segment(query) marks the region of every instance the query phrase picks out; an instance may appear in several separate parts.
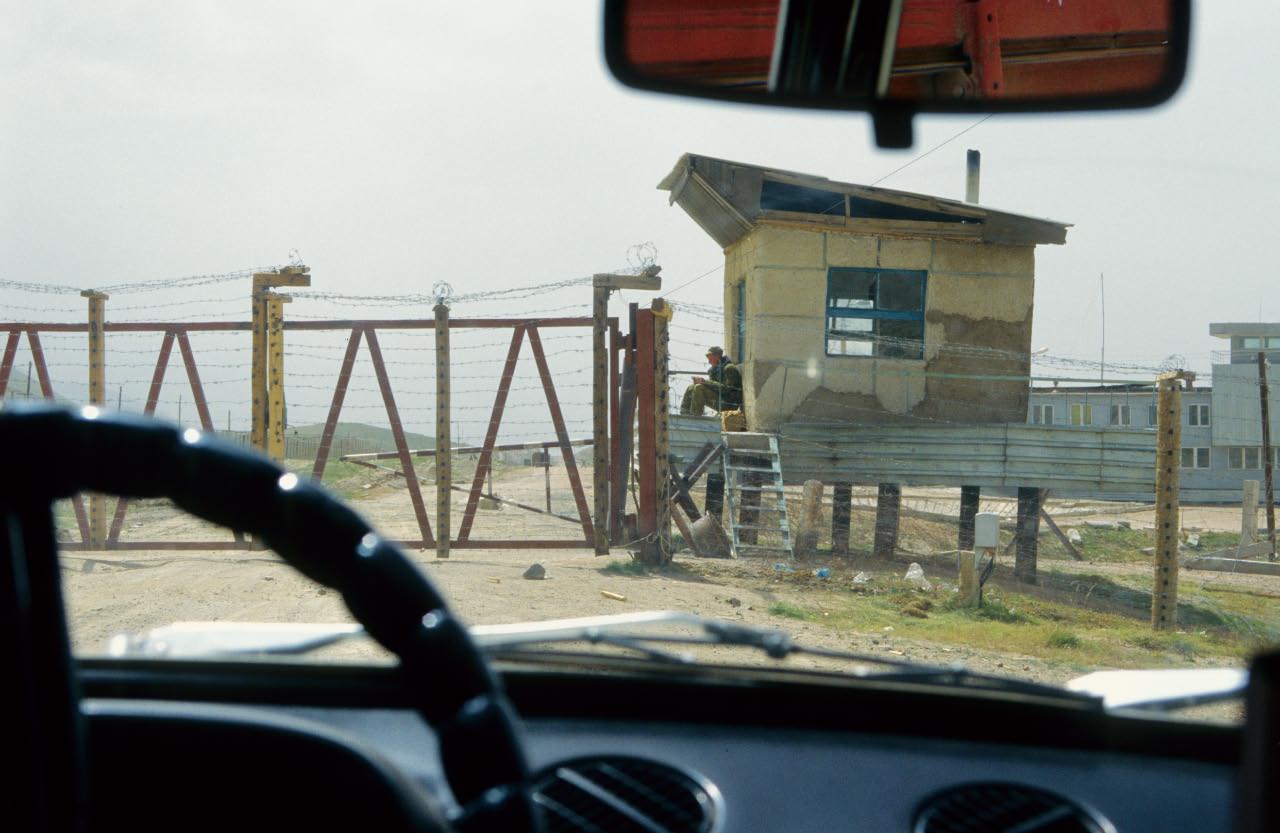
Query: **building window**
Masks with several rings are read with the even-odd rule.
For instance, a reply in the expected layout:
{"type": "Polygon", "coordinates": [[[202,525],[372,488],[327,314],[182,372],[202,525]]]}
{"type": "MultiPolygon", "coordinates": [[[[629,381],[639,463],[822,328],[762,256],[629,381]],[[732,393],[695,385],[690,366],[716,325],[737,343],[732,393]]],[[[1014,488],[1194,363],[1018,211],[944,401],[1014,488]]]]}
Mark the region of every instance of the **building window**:
{"type": "Polygon", "coordinates": [[[1253,446],[1245,447],[1228,447],[1228,469],[1260,469],[1262,459],[1261,448],[1253,446]]]}
{"type": "Polygon", "coordinates": [[[1117,426],[1128,426],[1131,424],[1130,405],[1110,405],[1110,425],[1117,426]]]}
{"type": "Polygon", "coordinates": [[[1041,424],[1052,425],[1054,421],[1054,406],[1050,404],[1032,405],[1031,416],[1031,422],[1034,424],[1041,424]]]}
{"type": "Polygon", "coordinates": [[[1189,405],[1187,424],[1189,426],[1206,427],[1210,425],[1210,405],[1206,404],[1189,405]]]}
{"type": "Polygon", "coordinates": [[[836,268],[828,272],[826,354],[838,356],[873,356],[891,358],[922,359],[923,355],[926,275],[924,271],[836,268]]]}
{"type": "Polygon", "coordinates": [[[1266,340],[1266,344],[1268,349],[1280,349],[1280,337],[1268,337],[1266,340]]]}
{"type": "Polygon", "coordinates": [[[1071,425],[1091,425],[1093,420],[1092,406],[1088,404],[1073,404],[1071,407],[1071,425]]]}
{"type": "Polygon", "coordinates": [[[1263,345],[1262,339],[1259,337],[1242,337],[1242,349],[1260,349],[1263,345]]]}
{"type": "Polygon", "coordinates": [[[1148,407],[1148,422],[1151,427],[1156,427],[1158,423],[1157,405],[1151,403],[1148,407]]]}
{"type": "Polygon", "coordinates": [[[1206,469],[1210,468],[1211,452],[1210,448],[1206,447],[1181,448],[1181,464],[1183,468],[1187,468],[1206,469]]]}

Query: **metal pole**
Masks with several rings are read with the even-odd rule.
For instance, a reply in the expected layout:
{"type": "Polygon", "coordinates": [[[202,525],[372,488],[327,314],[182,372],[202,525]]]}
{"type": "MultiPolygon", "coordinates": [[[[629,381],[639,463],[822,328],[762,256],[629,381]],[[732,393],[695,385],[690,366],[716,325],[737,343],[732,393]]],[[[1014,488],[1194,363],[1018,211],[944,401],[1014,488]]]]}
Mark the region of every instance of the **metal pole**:
{"type": "MultiPolygon", "coordinates": [[[[80,293],[88,302],[88,317],[89,403],[100,407],[105,405],[106,390],[105,369],[105,346],[104,331],[106,294],[86,289],[80,293]]],[[[107,535],[106,496],[92,492],[89,496],[89,545],[94,548],[103,548],[107,535]]]]}
{"type": "Polygon", "coordinates": [[[435,459],[436,489],[436,557],[442,559],[449,558],[451,535],[452,448],[450,435],[451,415],[451,396],[449,344],[449,310],[447,304],[439,303],[434,306],[435,325],[436,379],[436,453],[435,459]]]}
{"type": "Polygon", "coordinates": [[[1269,412],[1269,387],[1268,383],[1266,354],[1260,351],[1257,355],[1260,395],[1262,446],[1262,453],[1264,457],[1264,495],[1270,551],[1269,561],[1276,561],[1276,529],[1273,484],[1273,467],[1274,459],[1270,435],[1269,412]]]}
{"type": "Polygon", "coordinates": [[[1156,544],[1152,606],[1152,627],[1157,630],[1168,630],[1176,626],[1178,580],[1179,516],[1179,488],[1181,439],[1181,398],[1182,376],[1180,371],[1161,375],[1157,380],[1157,397],[1156,544]]]}
{"type": "Polygon", "coordinates": [[[609,288],[593,287],[593,462],[594,548],[597,555],[609,554],[608,531],[609,491],[608,473],[609,407],[608,385],[609,357],[606,351],[606,334],[609,288]]]}

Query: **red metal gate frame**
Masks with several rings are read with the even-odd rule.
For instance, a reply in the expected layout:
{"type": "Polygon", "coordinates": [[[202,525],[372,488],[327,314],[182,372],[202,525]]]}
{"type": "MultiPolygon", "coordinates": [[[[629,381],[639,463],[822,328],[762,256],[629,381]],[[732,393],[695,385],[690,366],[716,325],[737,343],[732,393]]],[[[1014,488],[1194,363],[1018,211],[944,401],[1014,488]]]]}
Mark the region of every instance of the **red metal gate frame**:
{"type": "MultiPolygon", "coordinates": [[[[591,547],[593,540],[592,519],[540,335],[541,328],[590,328],[594,324],[589,316],[535,319],[480,318],[450,320],[450,328],[513,329],[512,344],[504,368],[476,474],[458,537],[450,546],[457,549],[591,547]],[[470,538],[483,482],[490,465],[521,342],[528,337],[562,454],[584,534],[582,540],[474,540],[470,538]]],[[[429,548],[435,543],[412,458],[435,452],[409,450],[376,330],[412,330],[435,329],[435,319],[367,319],[353,320],[284,321],[284,329],[294,331],[322,331],[345,330],[350,333],[312,473],[315,480],[321,479],[330,454],[334,435],[361,341],[367,344],[400,461],[412,502],[421,538],[398,542],[408,547],[429,548]]],[[[182,323],[152,322],[106,322],[104,332],[160,332],[163,336],[144,409],[146,415],[154,414],[175,343],[179,347],[202,427],[211,434],[214,430],[189,333],[251,331],[251,322],[221,321],[182,323]]],[[[19,323],[0,324],[0,331],[8,333],[0,363],[0,398],[8,387],[21,336],[26,334],[44,399],[55,398],[39,332],[88,333],[88,323],[19,323]]],[[[247,550],[255,547],[238,533],[233,541],[120,541],[128,506],[128,500],[119,500],[105,547],[110,550],[247,550]]],[[[80,540],[61,544],[65,550],[86,550],[89,534],[87,513],[79,495],[73,498],[80,540]]],[[[618,320],[610,317],[609,326],[617,334],[618,320]]],[[[610,393],[615,418],[617,393],[610,393]]],[[[612,362],[616,368],[618,354],[615,346],[612,362]]],[[[617,371],[610,378],[616,388],[617,371]]]]}
{"type": "MultiPolygon", "coordinates": [[[[10,378],[21,334],[26,333],[33,364],[36,370],[43,398],[47,400],[55,399],[51,380],[39,335],[40,325],[12,325],[0,325],[0,329],[8,329],[8,335],[3,356],[0,360],[0,399],[4,398],[10,378]]],[[[71,498],[81,543],[89,539],[88,517],[81,495],[76,495],[71,498]]],[[[88,323],[83,326],[83,331],[88,333],[88,323]]]]}

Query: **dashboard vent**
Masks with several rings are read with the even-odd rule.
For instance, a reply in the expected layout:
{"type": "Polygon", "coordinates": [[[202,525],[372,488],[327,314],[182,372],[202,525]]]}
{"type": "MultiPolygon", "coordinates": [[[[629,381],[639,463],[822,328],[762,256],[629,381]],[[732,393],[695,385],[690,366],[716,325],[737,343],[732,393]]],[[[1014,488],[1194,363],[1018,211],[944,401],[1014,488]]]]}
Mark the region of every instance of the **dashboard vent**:
{"type": "Polygon", "coordinates": [[[933,796],[923,804],[917,815],[914,833],[1034,833],[1105,833],[1110,830],[1077,805],[1057,795],[1022,785],[1003,783],[978,783],[957,787],[933,796]]]}
{"type": "Polygon", "coordinates": [[[542,809],[547,833],[709,833],[715,825],[718,802],[715,787],[708,782],[677,769],[643,759],[616,756],[578,759],[559,764],[545,771],[534,782],[534,799],[542,809]]]}

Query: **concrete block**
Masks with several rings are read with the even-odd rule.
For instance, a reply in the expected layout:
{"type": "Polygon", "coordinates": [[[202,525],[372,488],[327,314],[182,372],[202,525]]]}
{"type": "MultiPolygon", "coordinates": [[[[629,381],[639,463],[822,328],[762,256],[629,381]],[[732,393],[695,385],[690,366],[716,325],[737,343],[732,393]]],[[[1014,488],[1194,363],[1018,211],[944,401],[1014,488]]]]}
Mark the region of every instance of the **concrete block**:
{"type": "Polygon", "coordinates": [[[747,284],[747,311],[749,319],[756,318],[762,320],[770,316],[798,316],[821,319],[825,313],[827,278],[825,268],[810,269],[758,267],[753,270],[747,284]]]}
{"type": "Polygon", "coordinates": [[[919,270],[926,270],[931,268],[933,257],[933,240],[924,240],[885,238],[880,241],[878,256],[878,265],[884,268],[919,270]]]}
{"type": "Polygon", "coordinates": [[[1019,322],[1026,320],[1032,309],[1034,285],[1030,278],[1007,276],[973,276],[932,272],[926,290],[926,315],[958,315],[973,319],[992,319],[1002,321],[1019,322]]]}
{"type": "Polygon", "coordinates": [[[932,270],[965,274],[1019,275],[1029,278],[1034,275],[1034,247],[936,240],[933,246],[932,270]]]}
{"type": "Polygon", "coordinates": [[[755,431],[774,431],[784,422],[806,397],[819,387],[820,375],[812,375],[799,368],[777,363],[752,361],[744,375],[744,397],[749,427],[755,431]]]}
{"type": "Polygon", "coordinates": [[[823,268],[823,232],[767,226],[759,226],[749,237],[754,243],[754,263],[758,266],[778,266],[792,268],[823,268]]]}
{"type": "Polygon", "coordinates": [[[877,238],[836,232],[826,232],[826,265],[833,267],[872,267],[876,266],[877,238]]]}
{"type": "Polygon", "coordinates": [[[923,373],[925,362],[897,359],[875,359],[873,368],[874,394],[885,410],[895,414],[906,415],[923,401],[926,393],[926,378],[923,373]]]}

